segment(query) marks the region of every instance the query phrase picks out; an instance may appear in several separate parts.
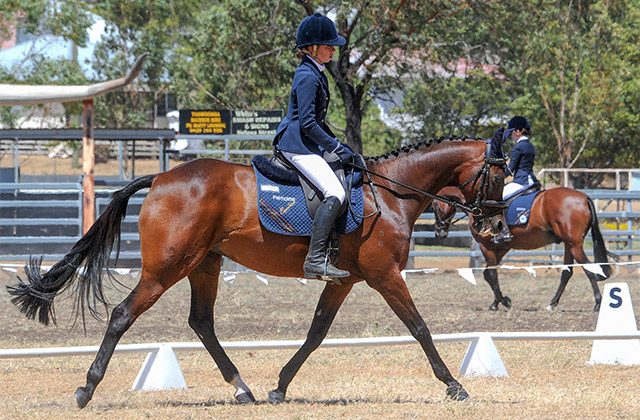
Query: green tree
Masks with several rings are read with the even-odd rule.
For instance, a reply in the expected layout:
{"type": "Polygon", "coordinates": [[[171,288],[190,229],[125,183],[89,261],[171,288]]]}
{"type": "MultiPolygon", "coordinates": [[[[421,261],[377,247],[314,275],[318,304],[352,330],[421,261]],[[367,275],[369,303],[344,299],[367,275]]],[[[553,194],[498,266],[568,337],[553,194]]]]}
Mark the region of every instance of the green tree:
{"type": "Polygon", "coordinates": [[[55,36],[61,36],[80,46],[84,46],[87,39],[86,29],[90,26],[90,17],[87,12],[89,4],[85,1],[75,0],[56,1],[50,0],[0,0],[0,40],[10,38],[10,29],[16,24],[22,30],[36,37],[45,34],[51,34],[55,36]]]}
{"type": "Polygon", "coordinates": [[[458,14],[458,32],[442,31],[439,49],[428,60],[444,71],[436,72],[427,67],[420,72],[416,82],[407,89],[405,105],[401,110],[424,124],[417,131],[420,136],[431,130],[442,134],[463,132],[488,136],[498,124],[502,125],[514,114],[527,115],[534,128],[533,142],[537,145],[537,164],[541,166],[580,167],[622,167],[637,164],[639,156],[638,139],[638,45],[640,25],[637,0],[615,2],[578,0],[574,1],[537,0],[526,2],[495,2],[475,3],[464,13],[458,14]],[[454,68],[463,58],[476,66],[474,70],[456,78],[454,68]],[[462,45],[449,36],[453,35],[463,41],[462,45]]]}
{"type": "MultiPolygon", "coordinates": [[[[35,39],[48,35],[59,36],[77,46],[85,46],[87,39],[87,28],[92,24],[92,19],[88,12],[88,6],[86,2],[77,0],[69,0],[62,2],[56,2],[49,0],[0,0],[0,41],[10,39],[12,27],[31,36],[35,39]]],[[[7,68],[0,65],[0,82],[9,83],[44,84],[82,84],[87,82],[86,78],[77,62],[70,60],[55,58],[46,58],[35,51],[21,62],[11,68],[7,68]],[[29,66],[25,66],[24,62],[30,62],[29,66]]],[[[11,107],[3,107],[0,116],[0,121],[12,128],[17,122],[17,116],[11,107]]],[[[64,104],[65,112],[68,122],[70,115],[79,112],[79,104],[64,104]]],[[[47,105],[37,105],[46,110],[51,106],[47,105]]]]}
{"type": "Polygon", "coordinates": [[[98,79],[106,80],[120,77],[128,72],[136,58],[143,53],[150,53],[145,62],[141,77],[130,87],[107,94],[96,99],[96,123],[102,126],[117,128],[147,126],[153,119],[154,94],[168,92],[169,84],[168,63],[172,58],[171,52],[175,49],[179,33],[193,21],[193,16],[197,16],[202,10],[204,2],[193,0],[177,0],[169,2],[162,0],[110,0],[97,2],[91,10],[106,21],[106,31],[95,50],[92,65],[98,79]]]}
{"type": "Polygon", "coordinates": [[[435,45],[437,32],[451,24],[456,14],[469,6],[467,1],[447,1],[425,2],[397,0],[353,0],[338,2],[299,0],[289,2],[248,0],[228,0],[213,5],[197,17],[192,30],[185,30],[172,67],[172,89],[180,94],[181,101],[187,106],[208,105],[229,108],[244,108],[253,106],[286,108],[292,75],[298,63],[293,54],[297,26],[304,17],[316,11],[334,17],[339,31],[348,40],[347,45],[340,48],[338,57],[327,66],[342,103],[338,110],[343,116],[334,126],[355,150],[362,151],[362,131],[363,115],[374,115],[368,108],[376,98],[387,96],[402,85],[402,79],[413,70],[409,59],[415,54],[424,53],[427,47],[435,45]]]}

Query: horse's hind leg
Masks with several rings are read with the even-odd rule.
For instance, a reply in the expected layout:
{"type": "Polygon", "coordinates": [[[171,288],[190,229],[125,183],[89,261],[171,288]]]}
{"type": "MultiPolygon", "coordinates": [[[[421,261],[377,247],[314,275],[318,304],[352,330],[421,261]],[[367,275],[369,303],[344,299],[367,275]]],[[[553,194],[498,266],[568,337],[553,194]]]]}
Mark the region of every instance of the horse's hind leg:
{"type": "Polygon", "coordinates": [[[392,274],[390,273],[386,279],[374,284],[369,282],[370,286],[379,292],[394,312],[403,322],[409,329],[414,338],[419,342],[425,353],[437,378],[447,385],[446,394],[453,399],[460,401],[468,399],[469,395],[460,383],[456,380],[453,377],[438,353],[433,342],[429,329],[423,319],[418,312],[408,290],[405,282],[399,272],[392,274]]]}
{"type": "MultiPolygon", "coordinates": [[[[149,275],[143,270],[140,282],[122,302],[112,311],[108,327],[95,359],[87,373],[87,381],[85,386],[77,388],[75,394],[77,405],[81,408],[85,407],[91,399],[96,387],[103,378],[107,367],[118,342],[123,335],[140,315],[154,304],[166,289],[159,281],[148,281],[149,275]]],[[[176,283],[171,281],[170,285],[176,283]]]]}
{"type": "MultiPolygon", "coordinates": [[[[600,308],[602,298],[598,284],[598,279],[596,275],[592,272],[588,270],[583,267],[583,271],[589,280],[593,291],[594,297],[595,302],[593,310],[594,312],[598,312],[600,308]]],[[[571,252],[575,259],[577,263],[582,264],[588,264],[589,262],[588,258],[585,253],[581,243],[579,246],[572,247],[571,252]]]]}
{"type": "Polygon", "coordinates": [[[219,254],[209,253],[205,258],[188,276],[191,286],[191,306],[189,318],[189,324],[196,333],[218,366],[225,380],[236,388],[235,399],[244,403],[255,402],[255,398],[250,390],[242,380],[236,367],[231,361],[216,337],[214,327],[214,305],[217,295],[218,281],[222,258],[219,254]]]}
{"type": "Polygon", "coordinates": [[[278,388],[269,392],[268,398],[271,403],[281,403],[284,401],[287,388],[302,365],[313,351],[322,343],[337,312],[346,297],[352,288],[352,285],[336,285],[327,283],[317,305],[312,323],[308,332],[307,337],[302,346],[282,369],[279,376],[278,388]]]}
{"type": "Polygon", "coordinates": [[[573,256],[569,248],[569,245],[565,244],[564,264],[568,266],[567,268],[562,270],[560,282],[556,293],[552,299],[550,305],[546,308],[550,311],[556,308],[569,280],[572,276],[573,272],[573,267],[569,266],[574,262],[573,256]]]}

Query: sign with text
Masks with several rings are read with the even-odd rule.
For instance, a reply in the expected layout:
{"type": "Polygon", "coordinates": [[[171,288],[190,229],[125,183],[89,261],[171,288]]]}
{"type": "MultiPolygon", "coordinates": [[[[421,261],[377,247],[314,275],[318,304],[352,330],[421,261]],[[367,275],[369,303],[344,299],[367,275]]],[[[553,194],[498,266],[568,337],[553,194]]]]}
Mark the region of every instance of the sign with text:
{"type": "Polygon", "coordinates": [[[195,134],[218,135],[231,134],[231,110],[179,110],[179,134],[195,134]]]}
{"type": "Polygon", "coordinates": [[[200,134],[207,135],[227,135],[231,134],[240,135],[275,135],[278,126],[283,116],[283,110],[179,110],[179,134],[185,134],[196,135],[200,134]]]}
{"type": "Polygon", "coordinates": [[[245,135],[275,135],[278,126],[283,117],[283,110],[251,110],[247,111],[243,110],[233,110],[231,116],[232,134],[245,135]]]}

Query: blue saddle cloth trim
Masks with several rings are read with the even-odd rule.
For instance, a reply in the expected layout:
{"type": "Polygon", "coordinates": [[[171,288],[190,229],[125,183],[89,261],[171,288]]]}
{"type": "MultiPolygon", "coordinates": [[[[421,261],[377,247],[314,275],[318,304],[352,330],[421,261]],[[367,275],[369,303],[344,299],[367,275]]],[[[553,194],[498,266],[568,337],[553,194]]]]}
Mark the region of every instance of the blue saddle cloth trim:
{"type": "MultiPolygon", "coordinates": [[[[288,235],[303,236],[310,236],[313,219],[308,213],[306,199],[302,188],[299,183],[297,173],[271,164],[266,157],[258,155],[251,162],[256,176],[259,219],[263,226],[271,232],[288,235]]],[[[356,173],[351,191],[351,203],[356,214],[362,216],[364,212],[364,204],[362,186],[362,173],[356,173]]],[[[358,228],[361,222],[361,218],[355,218],[348,209],[336,221],[336,229],[339,234],[349,233],[358,228]]]]}
{"type": "Polygon", "coordinates": [[[526,225],[529,219],[532,205],[535,198],[541,191],[537,191],[532,193],[523,195],[515,198],[510,204],[506,214],[506,221],[508,226],[526,225]]]}

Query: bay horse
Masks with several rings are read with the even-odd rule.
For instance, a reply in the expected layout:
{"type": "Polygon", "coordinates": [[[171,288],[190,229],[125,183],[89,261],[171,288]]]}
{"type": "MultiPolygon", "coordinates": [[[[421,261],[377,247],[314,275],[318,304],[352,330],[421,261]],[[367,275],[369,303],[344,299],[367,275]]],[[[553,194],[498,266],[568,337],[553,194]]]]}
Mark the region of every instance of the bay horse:
{"type": "MultiPolygon", "coordinates": [[[[597,281],[607,279],[611,274],[611,268],[608,264],[608,253],[598,223],[596,211],[592,200],[584,193],[570,188],[558,187],[540,192],[533,201],[528,224],[509,227],[513,238],[510,242],[495,243],[489,238],[476,235],[475,230],[471,229],[473,238],[477,241],[486,263],[486,267],[483,271],[483,276],[492,289],[495,299],[488,309],[497,310],[500,303],[511,309],[511,298],[503,295],[500,288],[497,271],[494,267],[499,264],[507,252],[511,249],[533,250],[554,243],[564,243],[564,265],[571,265],[575,261],[580,264],[590,263],[583,248],[584,239],[590,229],[593,241],[595,262],[601,265],[605,278],[583,268],[593,290],[595,302],[594,311],[600,311],[601,296],[597,281]]],[[[436,221],[434,226],[436,237],[445,238],[456,212],[455,206],[439,201],[433,201],[432,206],[436,221]]],[[[559,286],[548,308],[553,310],[558,304],[567,284],[573,273],[573,266],[562,270],[559,286]]],[[[464,197],[456,187],[446,187],[437,194],[460,203],[464,202],[464,197]]],[[[470,215],[468,223],[473,224],[474,218],[470,215]]]]}
{"type": "MultiPolygon", "coordinates": [[[[106,269],[114,242],[118,250],[121,223],[130,197],[142,188],[150,188],[139,213],[139,229],[141,253],[141,275],[138,283],[128,296],[112,310],[106,333],[86,377],[86,384],[75,391],[76,403],[81,409],[88,404],[104,374],[118,341],[138,317],[155,303],[164,292],[186,276],[191,284],[191,307],[188,322],[213,358],[226,382],[235,387],[234,398],[243,403],[256,402],[253,394],[217,339],[214,328],[214,306],[223,256],[258,272],[281,277],[302,277],[309,238],[276,234],[265,229],[259,221],[256,180],[251,166],[213,159],[195,159],[165,172],[138,178],[114,194],[108,206],[89,230],[60,261],[44,274],[40,272],[41,261],[32,258],[25,270],[27,280],[9,288],[13,303],[19,306],[24,314],[45,324],[55,321],[53,299],[73,284],[76,299],[75,314],[84,318],[86,309],[96,317],[97,306],[107,305],[102,282],[102,272],[106,269]]],[[[359,228],[341,237],[339,267],[352,273],[339,285],[327,282],[320,297],[305,342],[280,372],[277,388],[268,393],[270,403],[283,403],[289,385],[306,359],[322,343],[338,310],[355,283],[364,281],[381,295],[421,345],[437,378],[447,385],[446,394],[454,400],[465,400],[470,396],[460,383],[454,378],[437,352],[426,324],[416,308],[401,274],[407,263],[413,226],[436,192],[447,185],[464,185],[462,193],[468,202],[477,200],[476,212],[484,214],[492,234],[496,234],[501,212],[490,213],[501,195],[505,175],[503,165],[485,156],[489,149],[483,140],[459,138],[441,138],[404,147],[364,161],[373,178],[371,191],[364,187],[365,214],[369,214],[377,201],[380,211],[372,217],[364,219],[359,228]]]]}

